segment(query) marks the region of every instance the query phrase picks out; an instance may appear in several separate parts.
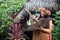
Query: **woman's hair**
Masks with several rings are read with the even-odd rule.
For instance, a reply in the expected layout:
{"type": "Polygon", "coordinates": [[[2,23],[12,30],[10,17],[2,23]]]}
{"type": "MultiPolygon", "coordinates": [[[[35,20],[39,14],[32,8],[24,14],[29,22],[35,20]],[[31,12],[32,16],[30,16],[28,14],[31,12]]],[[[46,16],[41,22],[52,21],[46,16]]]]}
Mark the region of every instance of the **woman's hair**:
{"type": "Polygon", "coordinates": [[[51,14],[52,13],[48,10],[42,7],[38,9],[40,12],[44,12],[43,16],[50,16],[51,14]]]}

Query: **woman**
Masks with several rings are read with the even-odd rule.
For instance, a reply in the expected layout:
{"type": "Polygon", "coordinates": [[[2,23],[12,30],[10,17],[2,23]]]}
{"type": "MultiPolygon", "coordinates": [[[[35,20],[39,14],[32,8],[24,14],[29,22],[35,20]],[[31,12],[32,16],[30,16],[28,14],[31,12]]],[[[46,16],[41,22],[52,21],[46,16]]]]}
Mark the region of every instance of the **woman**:
{"type": "Polygon", "coordinates": [[[38,30],[33,31],[33,39],[31,40],[51,40],[51,36],[52,26],[52,21],[50,17],[49,16],[51,15],[50,11],[44,8],[39,8],[40,14],[41,12],[41,18],[40,16],[39,20],[42,18],[50,19],[48,23],[48,24],[45,25],[49,27],[47,28],[43,28],[45,27],[41,26],[38,28],[36,29],[38,30]]]}

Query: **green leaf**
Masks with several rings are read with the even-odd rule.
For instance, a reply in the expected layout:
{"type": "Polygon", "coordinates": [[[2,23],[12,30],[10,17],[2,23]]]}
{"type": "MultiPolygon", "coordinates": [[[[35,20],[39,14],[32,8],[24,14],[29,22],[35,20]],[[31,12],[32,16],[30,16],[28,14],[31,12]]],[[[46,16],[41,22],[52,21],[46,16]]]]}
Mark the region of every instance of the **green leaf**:
{"type": "Polygon", "coordinates": [[[60,11],[59,11],[55,13],[58,15],[60,15],[60,11]]]}

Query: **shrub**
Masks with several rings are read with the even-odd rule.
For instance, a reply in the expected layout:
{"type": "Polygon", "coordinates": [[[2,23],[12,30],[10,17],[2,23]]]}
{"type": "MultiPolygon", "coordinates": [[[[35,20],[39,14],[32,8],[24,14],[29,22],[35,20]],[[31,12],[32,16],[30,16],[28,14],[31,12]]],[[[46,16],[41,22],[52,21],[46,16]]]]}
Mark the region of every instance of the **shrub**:
{"type": "Polygon", "coordinates": [[[12,22],[9,17],[8,13],[12,13],[20,10],[22,7],[25,1],[23,0],[0,0],[0,34],[3,33],[6,29],[11,23],[12,22]]]}

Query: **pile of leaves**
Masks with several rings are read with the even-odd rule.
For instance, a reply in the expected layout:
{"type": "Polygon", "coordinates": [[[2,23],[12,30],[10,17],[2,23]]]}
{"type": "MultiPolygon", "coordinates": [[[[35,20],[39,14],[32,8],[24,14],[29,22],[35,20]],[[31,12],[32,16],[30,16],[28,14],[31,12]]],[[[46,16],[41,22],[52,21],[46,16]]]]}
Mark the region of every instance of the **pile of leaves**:
{"type": "Polygon", "coordinates": [[[0,35],[3,33],[12,22],[10,19],[9,15],[7,14],[19,11],[22,7],[25,2],[25,0],[0,0],[0,35]]]}
{"type": "Polygon", "coordinates": [[[60,11],[58,11],[54,14],[52,14],[53,18],[53,26],[52,37],[53,40],[60,40],[60,11]]]}

